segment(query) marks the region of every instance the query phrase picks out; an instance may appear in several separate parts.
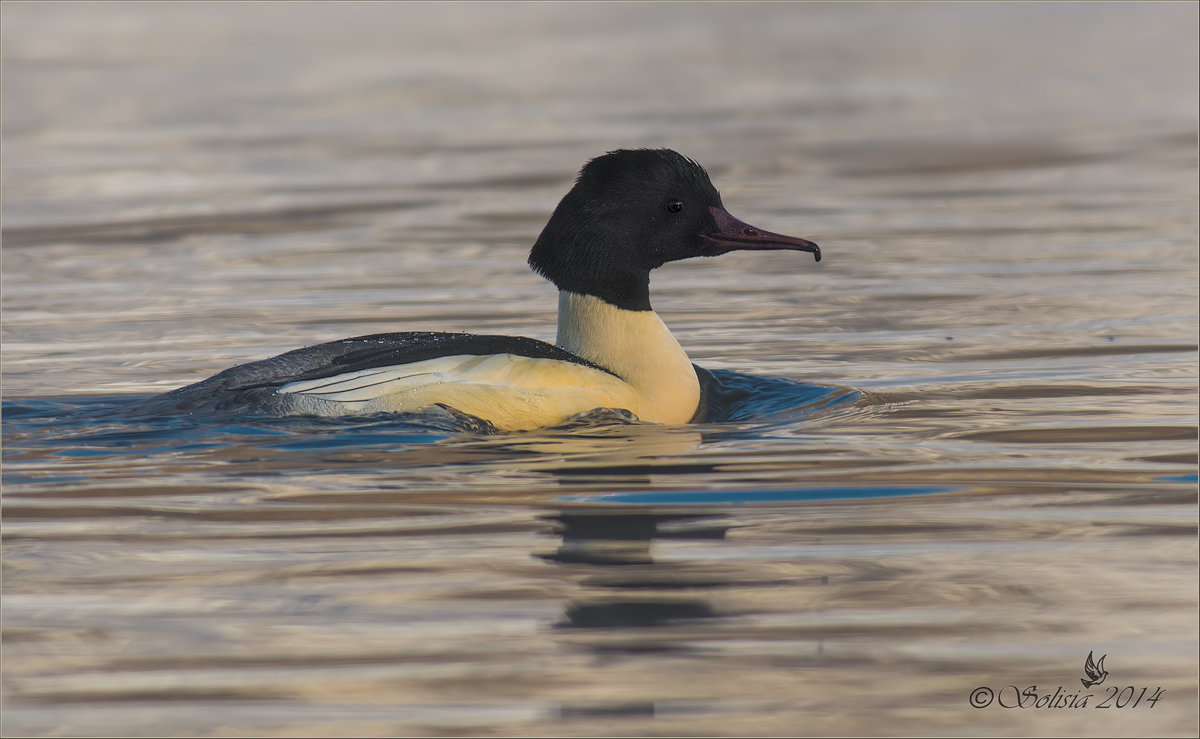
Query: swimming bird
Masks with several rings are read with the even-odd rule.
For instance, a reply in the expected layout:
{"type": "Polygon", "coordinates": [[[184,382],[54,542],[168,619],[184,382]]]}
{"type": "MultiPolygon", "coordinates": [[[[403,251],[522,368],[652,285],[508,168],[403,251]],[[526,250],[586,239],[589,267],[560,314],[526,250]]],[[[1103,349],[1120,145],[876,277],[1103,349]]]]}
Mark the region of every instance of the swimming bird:
{"type": "Polygon", "coordinates": [[[701,389],[695,366],[649,303],[649,272],[669,262],[695,257],[711,257],[737,250],[797,250],[822,258],[817,243],[752,227],[729,214],[705,170],[698,163],[670,149],[623,149],[606,153],[587,162],[532,246],[527,263],[559,289],[557,335],[554,345],[529,338],[461,333],[415,332],[376,334],[316,345],[230,368],[198,383],[156,397],[153,406],[174,411],[236,411],[283,415],[339,416],[449,409],[483,420],[500,430],[525,430],[558,424],[576,415],[598,409],[624,409],[643,421],[665,424],[686,424],[700,414],[701,389]]]}

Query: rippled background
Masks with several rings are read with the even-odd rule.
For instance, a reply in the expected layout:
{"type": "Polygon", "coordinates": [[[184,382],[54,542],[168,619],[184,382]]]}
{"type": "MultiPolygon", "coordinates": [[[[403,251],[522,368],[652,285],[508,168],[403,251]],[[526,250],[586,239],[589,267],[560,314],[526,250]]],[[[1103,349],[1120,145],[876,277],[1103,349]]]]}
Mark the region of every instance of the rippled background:
{"type": "Polygon", "coordinates": [[[233,4],[3,4],[3,730],[5,735],[1194,735],[1197,729],[1197,7],[1192,3],[1068,4],[233,4]],[[481,435],[441,417],[339,419],[135,419],[130,404],[232,365],[312,343],[386,330],[466,330],[554,338],[555,293],[523,264],[530,243],[586,158],[625,146],[672,146],[706,165],[732,213],[759,226],[818,240],[826,259],[755,252],[671,265],[655,273],[653,303],[695,361],[755,393],[712,423],[668,428],[605,418],[527,434],[481,435]],[[1087,708],[972,707],[977,688],[1010,686],[1091,698],[1087,708]],[[1107,654],[1105,683],[1081,687],[1087,653],[1107,654]]]}

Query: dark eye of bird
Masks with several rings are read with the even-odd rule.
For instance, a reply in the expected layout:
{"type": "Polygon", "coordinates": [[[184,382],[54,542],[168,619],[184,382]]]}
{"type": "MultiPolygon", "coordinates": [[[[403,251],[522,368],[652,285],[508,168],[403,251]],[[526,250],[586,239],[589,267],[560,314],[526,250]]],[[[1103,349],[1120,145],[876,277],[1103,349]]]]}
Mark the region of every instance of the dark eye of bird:
{"type": "Polygon", "coordinates": [[[673,199],[666,202],[666,210],[671,213],[679,213],[684,208],[684,203],[679,200],[673,199]]]}

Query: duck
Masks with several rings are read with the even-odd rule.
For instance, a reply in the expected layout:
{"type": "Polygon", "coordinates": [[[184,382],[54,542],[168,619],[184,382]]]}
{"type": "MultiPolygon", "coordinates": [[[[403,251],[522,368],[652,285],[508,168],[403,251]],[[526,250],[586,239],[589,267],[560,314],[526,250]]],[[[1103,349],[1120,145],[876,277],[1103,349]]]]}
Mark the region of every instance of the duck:
{"type": "Polygon", "coordinates": [[[597,410],[619,411],[649,424],[687,424],[702,416],[700,372],[650,303],[649,273],[670,262],[746,250],[788,250],[811,253],[819,263],[822,251],[814,241],[762,230],[729,214],[703,166],[671,148],[611,150],[586,162],[569,191],[558,204],[529,252],[528,265],[558,289],[557,334],[553,344],[528,337],[421,331],[374,334],[314,345],[229,368],[204,380],[155,397],[152,407],[173,412],[232,412],[287,416],[355,416],[445,411],[477,419],[500,431],[522,431],[554,426],[597,410]]]}

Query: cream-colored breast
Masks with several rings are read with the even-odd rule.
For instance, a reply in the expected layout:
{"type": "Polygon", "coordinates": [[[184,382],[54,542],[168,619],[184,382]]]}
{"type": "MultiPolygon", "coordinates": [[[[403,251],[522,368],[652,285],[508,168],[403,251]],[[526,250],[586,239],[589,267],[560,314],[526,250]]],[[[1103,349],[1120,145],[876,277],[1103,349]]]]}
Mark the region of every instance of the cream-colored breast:
{"type": "Polygon", "coordinates": [[[637,408],[628,408],[642,420],[659,423],[677,424],[689,422],[698,408],[700,394],[699,383],[690,359],[655,311],[632,311],[619,308],[592,296],[560,290],[559,301],[557,345],[589,361],[609,369],[628,383],[638,395],[637,408]]]}

